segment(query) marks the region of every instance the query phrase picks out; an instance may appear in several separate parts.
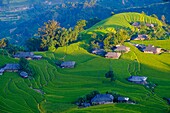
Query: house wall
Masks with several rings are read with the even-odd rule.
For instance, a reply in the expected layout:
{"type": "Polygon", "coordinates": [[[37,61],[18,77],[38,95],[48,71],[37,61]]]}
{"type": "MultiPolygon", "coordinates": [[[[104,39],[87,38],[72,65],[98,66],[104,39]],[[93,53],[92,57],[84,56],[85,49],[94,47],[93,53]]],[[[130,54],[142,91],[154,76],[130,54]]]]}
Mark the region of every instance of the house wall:
{"type": "Polygon", "coordinates": [[[4,70],[7,72],[18,72],[18,70],[4,70]]]}
{"type": "Polygon", "coordinates": [[[144,51],[144,53],[149,53],[153,54],[153,52],[149,51],[144,51]]]}

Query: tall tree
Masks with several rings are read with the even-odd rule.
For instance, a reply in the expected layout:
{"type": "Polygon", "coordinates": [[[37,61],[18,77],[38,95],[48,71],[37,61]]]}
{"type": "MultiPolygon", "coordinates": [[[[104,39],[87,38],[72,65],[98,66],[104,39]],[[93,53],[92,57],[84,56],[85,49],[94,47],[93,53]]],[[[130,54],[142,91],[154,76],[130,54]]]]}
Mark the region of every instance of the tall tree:
{"type": "Polygon", "coordinates": [[[49,21],[46,23],[45,24],[42,28],[39,28],[38,33],[39,37],[40,36],[42,43],[41,42],[41,47],[47,50],[48,50],[48,47],[55,46],[55,44],[56,44],[53,40],[56,34],[56,29],[60,28],[59,23],[53,20],[51,21],[49,21]]]}

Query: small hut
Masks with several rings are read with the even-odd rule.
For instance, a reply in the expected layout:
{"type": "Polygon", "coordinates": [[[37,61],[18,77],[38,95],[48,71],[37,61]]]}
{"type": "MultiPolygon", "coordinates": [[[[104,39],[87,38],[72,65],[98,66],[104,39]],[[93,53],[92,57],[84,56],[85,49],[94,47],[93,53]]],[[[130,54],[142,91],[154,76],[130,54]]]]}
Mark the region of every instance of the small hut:
{"type": "Polygon", "coordinates": [[[105,54],[105,50],[103,49],[95,49],[91,52],[94,54],[103,56],[105,54]]]}
{"type": "Polygon", "coordinates": [[[161,48],[154,47],[153,45],[149,45],[143,50],[144,52],[145,53],[158,54],[162,53],[161,52],[161,48]]]}
{"type": "Polygon", "coordinates": [[[20,71],[20,76],[23,78],[27,78],[28,77],[28,73],[23,71],[21,73],[20,71]]]}
{"type": "Polygon", "coordinates": [[[139,84],[147,84],[146,79],[147,81],[147,77],[143,76],[130,76],[128,79],[128,81],[133,82],[139,84]]]}
{"type": "Polygon", "coordinates": [[[0,75],[4,75],[3,74],[5,70],[4,69],[0,69],[0,75]]]}
{"type": "Polygon", "coordinates": [[[34,55],[34,53],[32,52],[19,52],[15,54],[14,57],[15,58],[21,58],[32,59],[32,58],[34,55]]]}
{"type": "Polygon", "coordinates": [[[42,59],[42,56],[40,55],[35,55],[31,58],[34,60],[38,60],[42,59]]]}
{"type": "Polygon", "coordinates": [[[148,35],[144,34],[138,35],[140,34],[136,35],[133,35],[131,38],[131,40],[144,40],[148,39],[148,35]]]}
{"type": "Polygon", "coordinates": [[[112,52],[108,52],[105,56],[107,58],[119,59],[121,55],[121,53],[112,52]]]}
{"type": "Polygon", "coordinates": [[[60,66],[63,68],[74,68],[75,66],[75,61],[65,61],[67,62],[62,62],[60,66]]]}
{"type": "Polygon", "coordinates": [[[18,72],[20,70],[20,66],[21,65],[17,64],[13,63],[15,64],[6,64],[4,68],[3,67],[4,71],[9,72],[18,72]]]}
{"type": "Polygon", "coordinates": [[[92,105],[104,104],[108,104],[113,103],[113,101],[114,97],[110,94],[97,94],[91,101],[92,105]]]}
{"type": "Polygon", "coordinates": [[[115,49],[113,50],[116,52],[123,52],[128,53],[130,51],[130,47],[123,46],[117,45],[115,49]]]}
{"type": "Polygon", "coordinates": [[[128,102],[129,100],[129,98],[127,97],[118,97],[118,102],[128,102]]]}

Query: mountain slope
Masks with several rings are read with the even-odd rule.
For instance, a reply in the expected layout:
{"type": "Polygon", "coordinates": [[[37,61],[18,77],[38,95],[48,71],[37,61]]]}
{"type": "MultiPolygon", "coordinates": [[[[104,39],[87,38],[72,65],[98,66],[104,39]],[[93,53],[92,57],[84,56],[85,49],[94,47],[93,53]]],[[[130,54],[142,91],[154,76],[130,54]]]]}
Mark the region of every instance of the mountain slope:
{"type": "MultiPolygon", "coordinates": [[[[170,58],[169,60],[170,54],[163,54],[159,55],[147,54],[141,52],[129,43],[124,44],[132,49],[129,53],[125,54],[118,60],[107,59],[89,53],[84,49],[80,46],[84,43],[83,42],[79,42],[66,47],[58,48],[56,52],[38,52],[37,54],[43,55],[43,59],[38,61],[29,61],[31,65],[35,71],[35,76],[28,79],[24,79],[19,77],[17,73],[6,73],[0,77],[0,99],[3,101],[0,101],[0,112],[12,112],[16,113],[21,112],[28,113],[49,112],[62,113],[60,112],[75,113],[85,113],[89,112],[96,113],[109,113],[116,112],[114,113],[125,112],[138,112],[147,113],[151,111],[155,113],[168,113],[169,107],[167,103],[162,97],[170,97],[169,87],[170,83],[170,58]],[[94,106],[87,108],[79,109],[74,103],[76,99],[85,95],[94,90],[98,90],[102,93],[108,92],[115,92],[121,95],[130,97],[133,100],[137,102],[137,104],[116,103],[108,105],[104,105],[94,106]],[[126,80],[131,74],[143,75],[148,77],[148,81],[149,81],[158,85],[154,90],[154,93],[149,89],[141,85],[131,83],[126,80]],[[70,60],[76,61],[76,67],[73,69],[62,69],[56,66],[55,63],[57,60],[61,60],[65,56],[65,61],[70,60]],[[104,75],[110,68],[112,68],[116,77],[116,82],[110,82],[104,75]],[[44,94],[42,94],[36,90],[44,91],[44,94]]],[[[1,63],[0,61],[0,66],[2,66],[6,63],[15,62],[19,61],[5,56],[0,55],[1,63]]],[[[165,41],[154,41],[151,43],[160,43],[165,45],[161,47],[170,48],[170,45],[166,45],[170,40],[165,41]]]]}
{"type": "Polygon", "coordinates": [[[135,28],[131,25],[131,23],[136,22],[143,22],[148,23],[159,24],[157,25],[161,26],[163,25],[161,21],[153,17],[152,17],[138,13],[131,12],[127,13],[122,13],[114,15],[98,23],[86,31],[89,32],[101,32],[106,33],[110,31],[107,29],[112,28],[127,28],[125,29],[129,28],[131,29],[135,28]],[[102,29],[99,29],[100,28],[102,29]]]}

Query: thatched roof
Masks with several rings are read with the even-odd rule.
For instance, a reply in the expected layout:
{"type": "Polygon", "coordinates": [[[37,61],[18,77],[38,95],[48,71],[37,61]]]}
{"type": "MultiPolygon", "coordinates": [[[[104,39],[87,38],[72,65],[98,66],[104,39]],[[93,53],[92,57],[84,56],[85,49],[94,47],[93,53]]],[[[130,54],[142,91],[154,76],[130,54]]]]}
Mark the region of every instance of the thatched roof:
{"type": "Polygon", "coordinates": [[[98,94],[90,101],[93,103],[102,103],[113,102],[114,97],[110,94],[98,94]]]}
{"type": "Polygon", "coordinates": [[[20,69],[20,65],[18,64],[6,64],[4,68],[2,69],[7,70],[19,70],[20,69]]]}
{"type": "Polygon", "coordinates": [[[147,77],[143,76],[130,76],[128,79],[128,81],[135,82],[142,82],[147,80],[147,77]]]}

